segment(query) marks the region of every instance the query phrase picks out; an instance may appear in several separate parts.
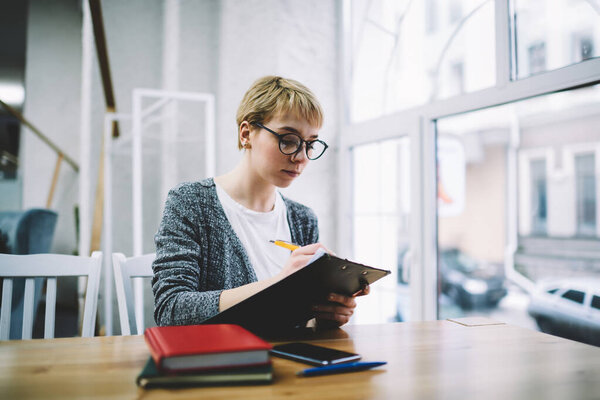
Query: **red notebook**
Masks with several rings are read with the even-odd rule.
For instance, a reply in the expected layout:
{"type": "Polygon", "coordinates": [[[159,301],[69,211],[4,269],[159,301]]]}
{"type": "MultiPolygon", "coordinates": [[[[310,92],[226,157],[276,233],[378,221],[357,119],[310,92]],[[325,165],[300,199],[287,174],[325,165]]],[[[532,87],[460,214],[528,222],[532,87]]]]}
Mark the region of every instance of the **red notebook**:
{"type": "Polygon", "coordinates": [[[146,329],[144,335],[152,356],[159,370],[168,373],[208,369],[219,369],[268,364],[271,345],[240,326],[229,324],[216,324],[212,325],[201,325],[154,327],[146,329]]]}

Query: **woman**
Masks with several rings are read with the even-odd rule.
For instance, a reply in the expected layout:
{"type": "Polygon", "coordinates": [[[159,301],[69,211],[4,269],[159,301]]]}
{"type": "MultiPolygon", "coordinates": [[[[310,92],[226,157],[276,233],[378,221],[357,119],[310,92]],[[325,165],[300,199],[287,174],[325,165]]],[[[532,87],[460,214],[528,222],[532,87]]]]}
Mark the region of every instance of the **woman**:
{"type": "MultiPolygon", "coordinates": [[[[153,265],[154,277],[152,282],[155,299],[155,320],[159,326],[197,324],[238,303],[305,266],[319,248],[317,219],[312,210],[281,195],[276,189],[288,187],[302,172],[310,160],[319,158],[328,146],[317,138],[323,122],[323,113],[318,101],[309,89],[295,81],[269,75],[256,81],[244,95],[237,113],[238,147],[244,151],[242,159],[233,170],[223,175],[198,182],[182,184],[171,190],[167,199],[162,221],[155,238],[157,257],[153,265]],[[269,243],[271,239],[287,240],[302,246],[292,252],[269,243]]],[[[346,324],[356,306],[354,298],[332,293],[323,303],[314,306],[318,324],[338,326],[346,324]]],[[[368,294],[367,288],[360,294],[368,294]]]]}

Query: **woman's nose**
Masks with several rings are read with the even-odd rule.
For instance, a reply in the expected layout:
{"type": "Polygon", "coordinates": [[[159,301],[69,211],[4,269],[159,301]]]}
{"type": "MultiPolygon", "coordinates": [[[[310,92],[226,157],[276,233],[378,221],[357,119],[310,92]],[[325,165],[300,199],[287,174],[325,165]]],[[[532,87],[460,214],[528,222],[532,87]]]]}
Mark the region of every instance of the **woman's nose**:
{"type": "Polygon", "coordinates": [[[309,159],[308,158],[306,152],[306,143],[302,143],[302,144],[299,149],[295,153],[291,155],[291,158],[293,162],[302,162],[309,159]]]}

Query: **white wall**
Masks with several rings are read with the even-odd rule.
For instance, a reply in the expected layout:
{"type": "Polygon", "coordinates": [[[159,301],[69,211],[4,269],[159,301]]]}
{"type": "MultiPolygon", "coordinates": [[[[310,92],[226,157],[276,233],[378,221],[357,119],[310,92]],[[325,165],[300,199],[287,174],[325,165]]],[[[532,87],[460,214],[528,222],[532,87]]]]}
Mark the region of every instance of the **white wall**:
{"type": "MultiPolygon", "coordinates": [[[[242,96],[255,79],[263,75],[276,74],[302,82],[315,92],[325,110],[325,121],[320,137],[331,145],[335,143],[339,128],[337,122],[338,102],[336,97],[337,89],[337,21],[335,1],[253,0],[249,1],[227,0],[221,3],[219,61],[217,99],[217,174],[224,173],[233,167],[239,159],[235,119],[235,114],[242,96]]],[[[332,146],[320,160],[310,163],[303,174],[284,194],[313,208],[319,217],[322,242],[332,246],[335,242],[335,150],[332,146]]]]}
{"type": "MultiPolygon", "coordinates": [[[[243,94],[255,79],[268,74],[276,74],[301,81],[315,92],[325,109],[325,122],[320,137],[331,145],[326,156],[310,164],[298,181],[283,193],[313,208],[319,217],[322,241],[330,247],[336,242],[335,225],[336,150],[334,146],[338,132],[338,68],[337,1],[249,0],[182,0],[177,3],[179,24],[177,32],[164,32],[166,0],[102,0],[102,5],[108,51],[118,113],[130,113],[133,88],[162,88],[213,93],[216,97],[217,175],[232,169],[241,156],[236,141],[235,113],[243,94]],[[166,51],[165,37],[177,35],[178,52],[166,51]],[[167,65],[176,65],[177,77],[164,73],[167,65]],[[176,60],[164,59],[174,52],[176,60]]],[[[31,0],[28,24],[25,115],[73,158],[79,160],[82,49],[82,12],[80,0],[31,0]]],[[[23,168],[23,207],[44,207],[55,160],[55,154],[32,135],[24,134],[21,156],[23,168]]],[[[132,255],[131,162],[129,156],[116,156],[113,160],[113,242],[114,250],[132,255]]],[[[53,252],[70,253],[76,248],[73,208],[78,200],[78,176],[63,163],[54,204],[59,216],[53,252]]],[[[160,167],[156,152],[144,154],[144,252],[154,251],[153,237],[158,225],[163,204],[159,183],[160,167]]],[[[92,156],[90,198],[94,199],[105,108],[99,70],[94,52],[91,99],[92,156]]],[[[183,157],[182,169],[203,151],[200,142],[198,151],[192,150],[183,157]]],[[[131,123],[120,123],[122,137],[130,135],[131,123]]],[[[184,171],[189,176],[204,177],[204,170],[184,171]]]]}

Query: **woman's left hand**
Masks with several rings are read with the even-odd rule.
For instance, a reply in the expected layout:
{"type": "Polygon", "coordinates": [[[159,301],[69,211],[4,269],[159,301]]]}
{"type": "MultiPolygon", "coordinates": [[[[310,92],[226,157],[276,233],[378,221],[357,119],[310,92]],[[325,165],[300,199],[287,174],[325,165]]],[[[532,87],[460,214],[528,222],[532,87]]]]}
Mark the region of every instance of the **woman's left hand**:
{"type": "Polygon", "coordinates": [[[341,326],[347,323],[352,315],[356,306],[356,302],[354,297],[358,296],[367,295],[370,291],[369,286],[365,286],[364,288],[352,296],[347,296],[335,293],[330,293],[326,299],[330,302],[326,304],[320,304],[313,306],[313,309],[316,313],[317,326],[341,326]]]}

